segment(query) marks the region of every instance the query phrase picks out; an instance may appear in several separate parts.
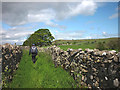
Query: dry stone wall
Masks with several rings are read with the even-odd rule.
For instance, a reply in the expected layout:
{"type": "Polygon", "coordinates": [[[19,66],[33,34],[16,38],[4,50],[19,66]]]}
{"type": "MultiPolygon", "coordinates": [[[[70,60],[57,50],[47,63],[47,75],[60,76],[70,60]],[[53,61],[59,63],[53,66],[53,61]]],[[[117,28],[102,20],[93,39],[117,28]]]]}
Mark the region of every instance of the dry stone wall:
{"type": "Polygon", "coordinates": [[[120,53],[118,53],[114,50],[110,51],[104,50],[105,51],[100,51],[97,49],[85,49],[85,51],[84,51],[81,49],[73,50],[75,49],[69,49],[66,51],[63,50],[58,47],[54,46],[48,48],[49,51],[52,56],[53,61],[55,65],[55,67],[60,66],[65,69],[65,70],[70,72],[70,73],[79,85],[80,83],[82,87],[83,86],[86,86],[90,88],[120,88],[120,58],[119,60],[120,53]]]}
{"type": "MultiPolygon", "coordinates": [[[[70,74],[78,84],[78,85],[90,87],[88,88],[120,88],[120,54],[113,50],[111,51],[106,51],[108,50],[101,51],[97,49],[85,49],[84,51],[81,49],[76,49],[78,50],[72,49],[69,48],[66,52],[58,47],[54,46],[47,48],[39,48],[38,46],[38,51],[43,52],[48,52],[51,54],[55,67],[60,66],[67,71],[71,73],[70,74]]],[[[18,65],[21,59],[22,53],[22,49],[29,49],[29,46],[24,46],[26,47],[20,46],[15,46],[8,44],[4,45],[2,45],[2,50],[1,48],[2,54],[2,61],[0,59],[0,63],[2,62],[2,71],[5,75],[6,76],[5,78],[9,81],[11,81],[13,76],[12,75],[14,71],[18,68],[18,65]]],[[[4,82],[3,83],[4,85],[4,82]]]]}
{"type": "MultiPolygon", "coordinates": [[[[13,76],[13,72],[16,71],[17,67],[18,69],[18,65],[21,59],[22,54],[22,50],[21,50],[20,46],[14,46],[7,43],[8,44],[2,45],[2,50],[1,48],[2,52],[2,72],[5,76],[5,78],[7,81],[11,81],[13,76]]],[[[3,80],[3,84],[4,86],[4,82],[3,80]]]]}
{"type": "Polygon", "coordinates": [[[29,50],[30,48],[30,46],[21,46],[19,47],[23,50],[29,50]]]}

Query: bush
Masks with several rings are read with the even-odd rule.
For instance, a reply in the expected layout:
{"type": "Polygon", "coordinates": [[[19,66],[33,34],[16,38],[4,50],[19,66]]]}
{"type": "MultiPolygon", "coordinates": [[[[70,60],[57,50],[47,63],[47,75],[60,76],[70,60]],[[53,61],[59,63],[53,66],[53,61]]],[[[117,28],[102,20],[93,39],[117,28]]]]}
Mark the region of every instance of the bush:
{"type": "Polygon", "coordinates": [[[105,44],[104,44],[100,42],[99,41],[96,45],[96,48],[100,50],[104,50],[107,49],[105,44]]]}
{"type": "Polygon", "coordinates": [[[119,40],[117,39],[113,40],[110,40],[107,44],[108,49],[112,49],[117,50],[119,51],[120,49],[119,44],[119,40]]]}
{"type": "Polygon", "coordinates": [[[70,44],[70,42],[67,42],[67,44],[70,44]]]}
{"type": "Polygon", "coordinates": [[[90,43],[93,44],[94,44],[94,40],[93,42],[90,43]]]}
{"type": "Polygon", "coordinates": [[[76,42],[73,42],[73,44],[76,44],[76,42]]]}
{"type": "Polygon", "coordinates": [[[103,44],[107,42],[103,41],[103,44]]]}

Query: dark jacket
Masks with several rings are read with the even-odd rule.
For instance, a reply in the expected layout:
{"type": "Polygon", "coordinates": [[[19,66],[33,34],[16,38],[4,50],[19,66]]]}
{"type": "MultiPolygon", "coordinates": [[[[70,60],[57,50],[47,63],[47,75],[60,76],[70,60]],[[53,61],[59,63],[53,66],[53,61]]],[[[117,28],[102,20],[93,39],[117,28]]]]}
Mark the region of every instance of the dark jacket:
{"type": "Polygon", "coordinates": [[[32,46],[29,51],[29,55],[32,54],[32,56],[36,56],[38,53],[37,47],[36,46],[32,46]],[[32,47],[36,47],[36,53],[33,54],[31,51],[32,51],[32,47]]]}

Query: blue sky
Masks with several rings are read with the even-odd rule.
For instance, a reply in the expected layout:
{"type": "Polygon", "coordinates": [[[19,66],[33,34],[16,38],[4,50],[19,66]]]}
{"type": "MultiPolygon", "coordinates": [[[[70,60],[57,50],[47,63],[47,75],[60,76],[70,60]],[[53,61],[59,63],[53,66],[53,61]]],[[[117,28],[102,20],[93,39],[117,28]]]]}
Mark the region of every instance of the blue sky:
{"type": "Polygon", "coordinates": [[[117,37],[118,35],[118,3],[116,2],[103,2],[99,3],[91,1],[90,2],[86,1],[82,1],[84,2],[76,3],[29,3],[5,3],[5,1],[2,5],[2,11],[3,9],[2,16],[3,14],[2,21],[2,33],[3,43],[7,43],[7,42],[12,44],[16,42],[18,44],[22,44],[24,41],[28,36],[29,35],[35,31],[41,28],[48,28],[51,32],[55,38],[56,40],[61,39],[71,40],[72,39],[93,39],[102,38],[117,37]]]}

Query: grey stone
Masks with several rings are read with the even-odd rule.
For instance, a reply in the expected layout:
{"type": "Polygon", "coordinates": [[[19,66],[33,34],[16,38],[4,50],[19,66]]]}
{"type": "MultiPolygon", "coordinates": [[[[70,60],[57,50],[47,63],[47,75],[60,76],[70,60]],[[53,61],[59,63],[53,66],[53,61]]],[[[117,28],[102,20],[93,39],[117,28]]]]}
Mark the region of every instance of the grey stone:
{"type": "Polygon", "coordinates": [[[114,56],[114,61],[117,62],[118,62],[118,60],[117,56],[114,56]]]}
{"type": "Polygon", "coordinates": [[[119,86],[119,82],[117,77],[114,81],[113,79],[113,83],[115,87],[118,87],[119,86]]]}
{"type": "Polygon", "coordinates": [[[108,80],[108,77],[105,77],[105,80],[108,80]]]}
{"type": "Polygon", "coordinates": [[[93,79],[93,75],[90,75],[90,79],[92,80],[93,79]]]}
{"type": "MultiPolygon", "coordinates": [[[[108,51],[106,50],[100,51],[97,49],[91,50],[93,49],[85,49],[85,51],[82,51],[82,49],[74,50],[76,49],[68,49],[66,53],[60,49],[59,49],[56,47],[50,47],[49,49],[52,55],[53,55],[53,59],[63,67],[65,64],[65,69],[69,69],[72,74],[71,75],[76,79],[80,78],[79,74],[82,74],[82,80],[81,84],[84,85],[86,85],[86,81],[88,85],[86,86],[91,87],[93,87],[93,83],[94,83],[94,87],[98,88],[99,86],[99,89],[105,87],[109,87],[109,84],[110,83],[114,83],[112,84],[118,86],[119,82],[117,79],[113,80],[114,77],[117,77],[119,72],[117,72],[120,65],[120,63],[115,63],[120,61],[117,58],[120,56],[114,51],[108,51]],[[61,57],[58,59],[56,58],[61,57]],[[101,85],[98,84],[101,83],[101,85]],[[110,79],[109,77],[110,74],[110,79]],[[107,82],[109,81],[109,83],[108,83],[107,82]],[[61,56],[60,54],[61,52],[61,56]]],[[[79,82],[80,84],[80,81],[79,82]]]]}

